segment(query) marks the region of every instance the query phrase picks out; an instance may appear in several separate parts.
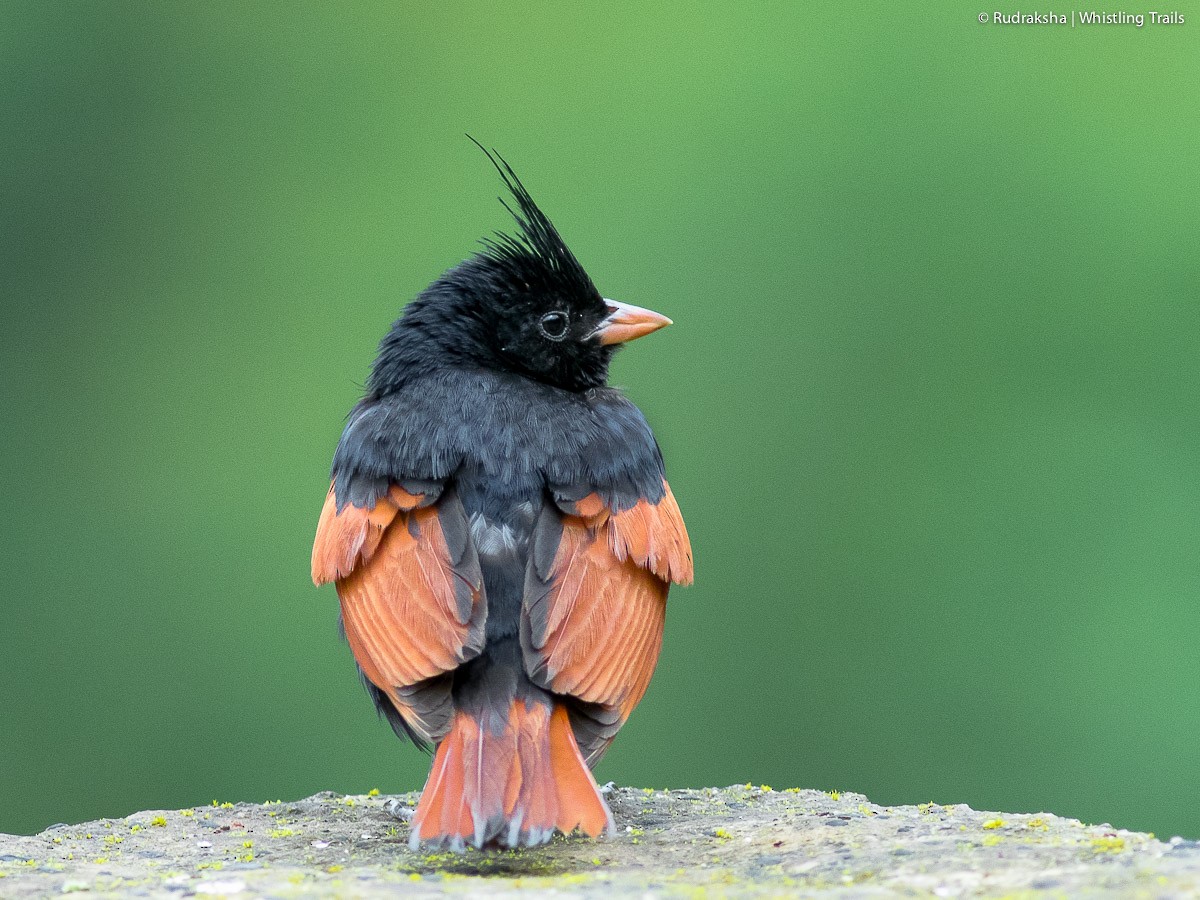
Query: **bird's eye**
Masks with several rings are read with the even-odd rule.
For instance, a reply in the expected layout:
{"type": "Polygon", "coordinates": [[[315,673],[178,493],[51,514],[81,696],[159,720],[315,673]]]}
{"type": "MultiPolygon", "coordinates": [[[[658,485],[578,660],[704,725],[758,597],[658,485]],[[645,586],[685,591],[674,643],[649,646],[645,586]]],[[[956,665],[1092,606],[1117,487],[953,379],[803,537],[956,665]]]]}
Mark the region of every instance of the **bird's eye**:
{"type": "Polygon", "coordinates": [[[548,313],[539,320],[539,329],[544,336],[551,340],[560,341],[566,336],[569,321],[566,313],[557,311],[548,313]]]}

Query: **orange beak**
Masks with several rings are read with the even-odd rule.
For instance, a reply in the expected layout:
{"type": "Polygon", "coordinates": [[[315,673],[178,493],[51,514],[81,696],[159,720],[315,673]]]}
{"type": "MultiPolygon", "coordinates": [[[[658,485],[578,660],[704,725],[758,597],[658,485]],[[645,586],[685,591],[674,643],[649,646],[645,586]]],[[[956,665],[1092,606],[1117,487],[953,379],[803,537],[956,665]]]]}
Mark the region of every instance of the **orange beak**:
{"type": "Polygon", "coordinates": [[[623,343],[651,333],[672,324],[672,320],[654,311],[608,299],[603,300],[611,314],[603,321],[595,333],[602,345],[623,343]]]}

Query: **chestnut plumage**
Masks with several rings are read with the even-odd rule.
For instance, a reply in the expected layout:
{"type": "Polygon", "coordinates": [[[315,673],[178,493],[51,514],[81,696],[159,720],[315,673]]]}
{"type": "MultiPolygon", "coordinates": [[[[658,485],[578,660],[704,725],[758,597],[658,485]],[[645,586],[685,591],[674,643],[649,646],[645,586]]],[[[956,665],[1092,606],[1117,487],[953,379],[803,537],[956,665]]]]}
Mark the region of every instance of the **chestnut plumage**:
{"type": "Polygon", "coordinates": [[[671,323],[659,313],[604,298],[507,163],[488,152],[515,203],[516,234],[488,238],[482,251],[441,276],[407,306],[381,343],[363,399],[352,411],[336,451],[312,556],[313,582],[337,584],[343,629],[369,693],[398,734],[437,751],[413,821],[410,842],[438,847],[530,846],[575,829],[596,837],[614,823],[590,773],[645,692],[659,655],[669,585],[692,582],[692,557],[686,529],[667,481],[658,445],[639,409],[606,382],[610,358],[620,344],[671,323]]]}

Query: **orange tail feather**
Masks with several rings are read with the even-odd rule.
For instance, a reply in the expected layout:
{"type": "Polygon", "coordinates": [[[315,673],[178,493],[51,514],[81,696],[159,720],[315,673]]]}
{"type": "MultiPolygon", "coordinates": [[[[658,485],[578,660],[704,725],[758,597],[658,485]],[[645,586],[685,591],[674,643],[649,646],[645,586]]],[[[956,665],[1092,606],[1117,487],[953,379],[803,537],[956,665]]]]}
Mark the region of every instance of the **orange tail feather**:
{"type": "Polygon", "coordinates": [[[613,830],[612,816],[576,744],[565,706],[514,700],[503,729],[496,731],[461,711],[456,713],[449,733],[439,745],[427,783],[412,821],[410,844],[414,849],[423,842],[461,850],[468,842],[479,848],[493,843],[508,847],[534,846],[548,841],[557,829],[566,835],[577,828],[592,838],[613,830]]]}

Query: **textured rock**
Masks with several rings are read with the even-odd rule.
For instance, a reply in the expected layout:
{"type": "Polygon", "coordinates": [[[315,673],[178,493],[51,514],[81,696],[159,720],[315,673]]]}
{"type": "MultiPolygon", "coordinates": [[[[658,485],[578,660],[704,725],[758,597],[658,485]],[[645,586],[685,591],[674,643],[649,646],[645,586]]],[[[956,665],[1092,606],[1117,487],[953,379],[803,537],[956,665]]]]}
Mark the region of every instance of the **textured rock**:
{"type": "Polygon", "coordinates": [[[711,893],[717,896],[994,896],[1003,894],[1175,897],[1200,893],[1200,845],[1193,841],[1160,842],[1152,836],[1055,816],[977,812],[964,805],[876,806],[859,794],[744,787],[663,792],[620,788],[610,795],[619,833],[608,840],[562,839],[533,851],[426,855],[407,850],[407,819],[417,795],[355,797],[324,793],[294,803],[242,804],[148,812],[74,826],[57,826],[33,837],[0,835],[0,896],[7,898],[83,892],[96,896],[370,897],[455,895],[470,896],[629,895],[641,898],[711,893]]]}

